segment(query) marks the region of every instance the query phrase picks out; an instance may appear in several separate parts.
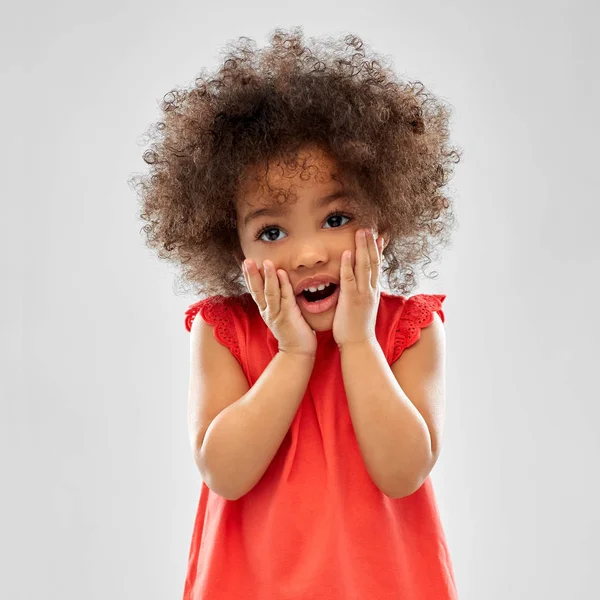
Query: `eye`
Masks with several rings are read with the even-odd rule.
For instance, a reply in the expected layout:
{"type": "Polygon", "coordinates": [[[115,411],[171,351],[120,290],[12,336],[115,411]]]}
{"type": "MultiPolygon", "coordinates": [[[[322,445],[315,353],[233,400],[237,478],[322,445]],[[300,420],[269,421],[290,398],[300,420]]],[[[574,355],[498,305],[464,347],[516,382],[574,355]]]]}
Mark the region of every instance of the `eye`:
{"type": "MultiPolygon", "coordinates": [[[[275,231],[281,231],[281,228],[275,224],[263,224],[255,236],[255,239],[266,243],[270,243],[275,241],[279,241],[279,239],[275,239],[265,240],[261,239],[263,235],[275,231]]],[[[338,219],[340,218],[345,219],[352,220],[352,217],[341,212],[333,211],[328,214],[325,219],[326,224],[330,219],[335,221],[333,222],[339,222],[338,219]]],[[[340,224],[330,228],[337,228],[343,226],[340,224]]]]}

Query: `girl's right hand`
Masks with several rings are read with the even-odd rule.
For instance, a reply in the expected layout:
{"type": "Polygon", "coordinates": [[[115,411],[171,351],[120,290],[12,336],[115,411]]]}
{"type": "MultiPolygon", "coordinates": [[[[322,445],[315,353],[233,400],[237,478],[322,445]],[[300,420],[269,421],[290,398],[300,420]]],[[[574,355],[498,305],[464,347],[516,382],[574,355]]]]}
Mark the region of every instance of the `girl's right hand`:
{"type": "Polygon", "coordinates": [[[296,301],[294,292],[285,270],[279,269],[276,273],[272,261],[264,261],[265,278],[263,283],[263,278],[256,264],[250,259],[243,261],[243,272],[246,283],[263,319],[279,343],[279,351],[315,357],[317,348],[317,339],[315,334],[304,318],[296,301]]]}

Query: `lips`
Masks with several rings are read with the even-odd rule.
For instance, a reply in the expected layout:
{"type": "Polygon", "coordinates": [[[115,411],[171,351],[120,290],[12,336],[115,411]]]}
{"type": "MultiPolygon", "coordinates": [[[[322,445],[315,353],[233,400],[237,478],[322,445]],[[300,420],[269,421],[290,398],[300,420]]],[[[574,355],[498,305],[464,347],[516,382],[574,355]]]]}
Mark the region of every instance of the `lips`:
{"type": "Polygon", "coordinates": [[[318,276],[308,277],[303,279],[298,282],[294,288],[296,297],[297,296],[301,295],[304,289],[310,287],[316,287],[321,284],[332,283],[338,284],[340,282],[337,278],[327,275],[316,275],[318,276]]]}

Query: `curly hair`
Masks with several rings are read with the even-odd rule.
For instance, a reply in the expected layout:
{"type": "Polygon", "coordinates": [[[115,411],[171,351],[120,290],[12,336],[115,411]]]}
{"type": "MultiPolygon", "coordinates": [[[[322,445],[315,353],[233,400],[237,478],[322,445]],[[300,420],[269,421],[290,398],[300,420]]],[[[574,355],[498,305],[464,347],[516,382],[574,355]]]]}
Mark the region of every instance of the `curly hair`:
{"type": "Polygon", "coordinates": [[[151,167],[148,174],[131,178],[138,191],[147,246],[158,251],[158,256],[176,263],[181,270],[180,283],[197,295],[238,296],[247,292],[241,268],[242,253],[238,237],[235,200],[250,166],[262,165],[279,156],[294,157],[306,144],[317,144],[331,156],[344,174],[355,181],[378,231],[387,233],[388,242],[383,255],[382,275],[387,277],[389,289],[406,295],[415,286],[414,267],[431,263],[431,252],[448,242],[455,220],[450,197],[443,191],[462,152],[448,146],[449,107],[427,92],[421,82],[402,83],[381,56],[366,52],[362,39],[348,34],[342,41],[324,37],[305,44],[301,26],[288,30],[276,29],[270,33],[270,46],[257,51],[255,42],[245,36],[226,45],[223,64],[213,76],[203,70],[189,89],[176,88],[165,95],[161,103],[162,117],[146,133],[151,143],[142,158],[151,167]]]}

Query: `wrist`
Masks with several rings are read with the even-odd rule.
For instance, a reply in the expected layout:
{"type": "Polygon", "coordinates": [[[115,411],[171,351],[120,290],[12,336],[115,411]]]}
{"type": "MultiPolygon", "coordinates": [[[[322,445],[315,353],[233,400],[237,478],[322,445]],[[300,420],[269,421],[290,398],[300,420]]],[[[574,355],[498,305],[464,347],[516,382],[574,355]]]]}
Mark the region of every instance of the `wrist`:
{"type": "Polygon", "coordinates": [[[316,352],[314,353],[310,352],[294,351],[282,349],[278,349],[278,354],[285,355],[294,358],[295,360],[299,360],[309,362],[314,362],[316,358],[316,352]]]}
{"type": "Polygon", "coordinates": [[[341,353],[351,348],[366,349],[371,349],[375,347],[379,347],[379,343],[375,335],[371,337],[358,340],[347,341],[337,345],[340,353],[341,353]]]}

